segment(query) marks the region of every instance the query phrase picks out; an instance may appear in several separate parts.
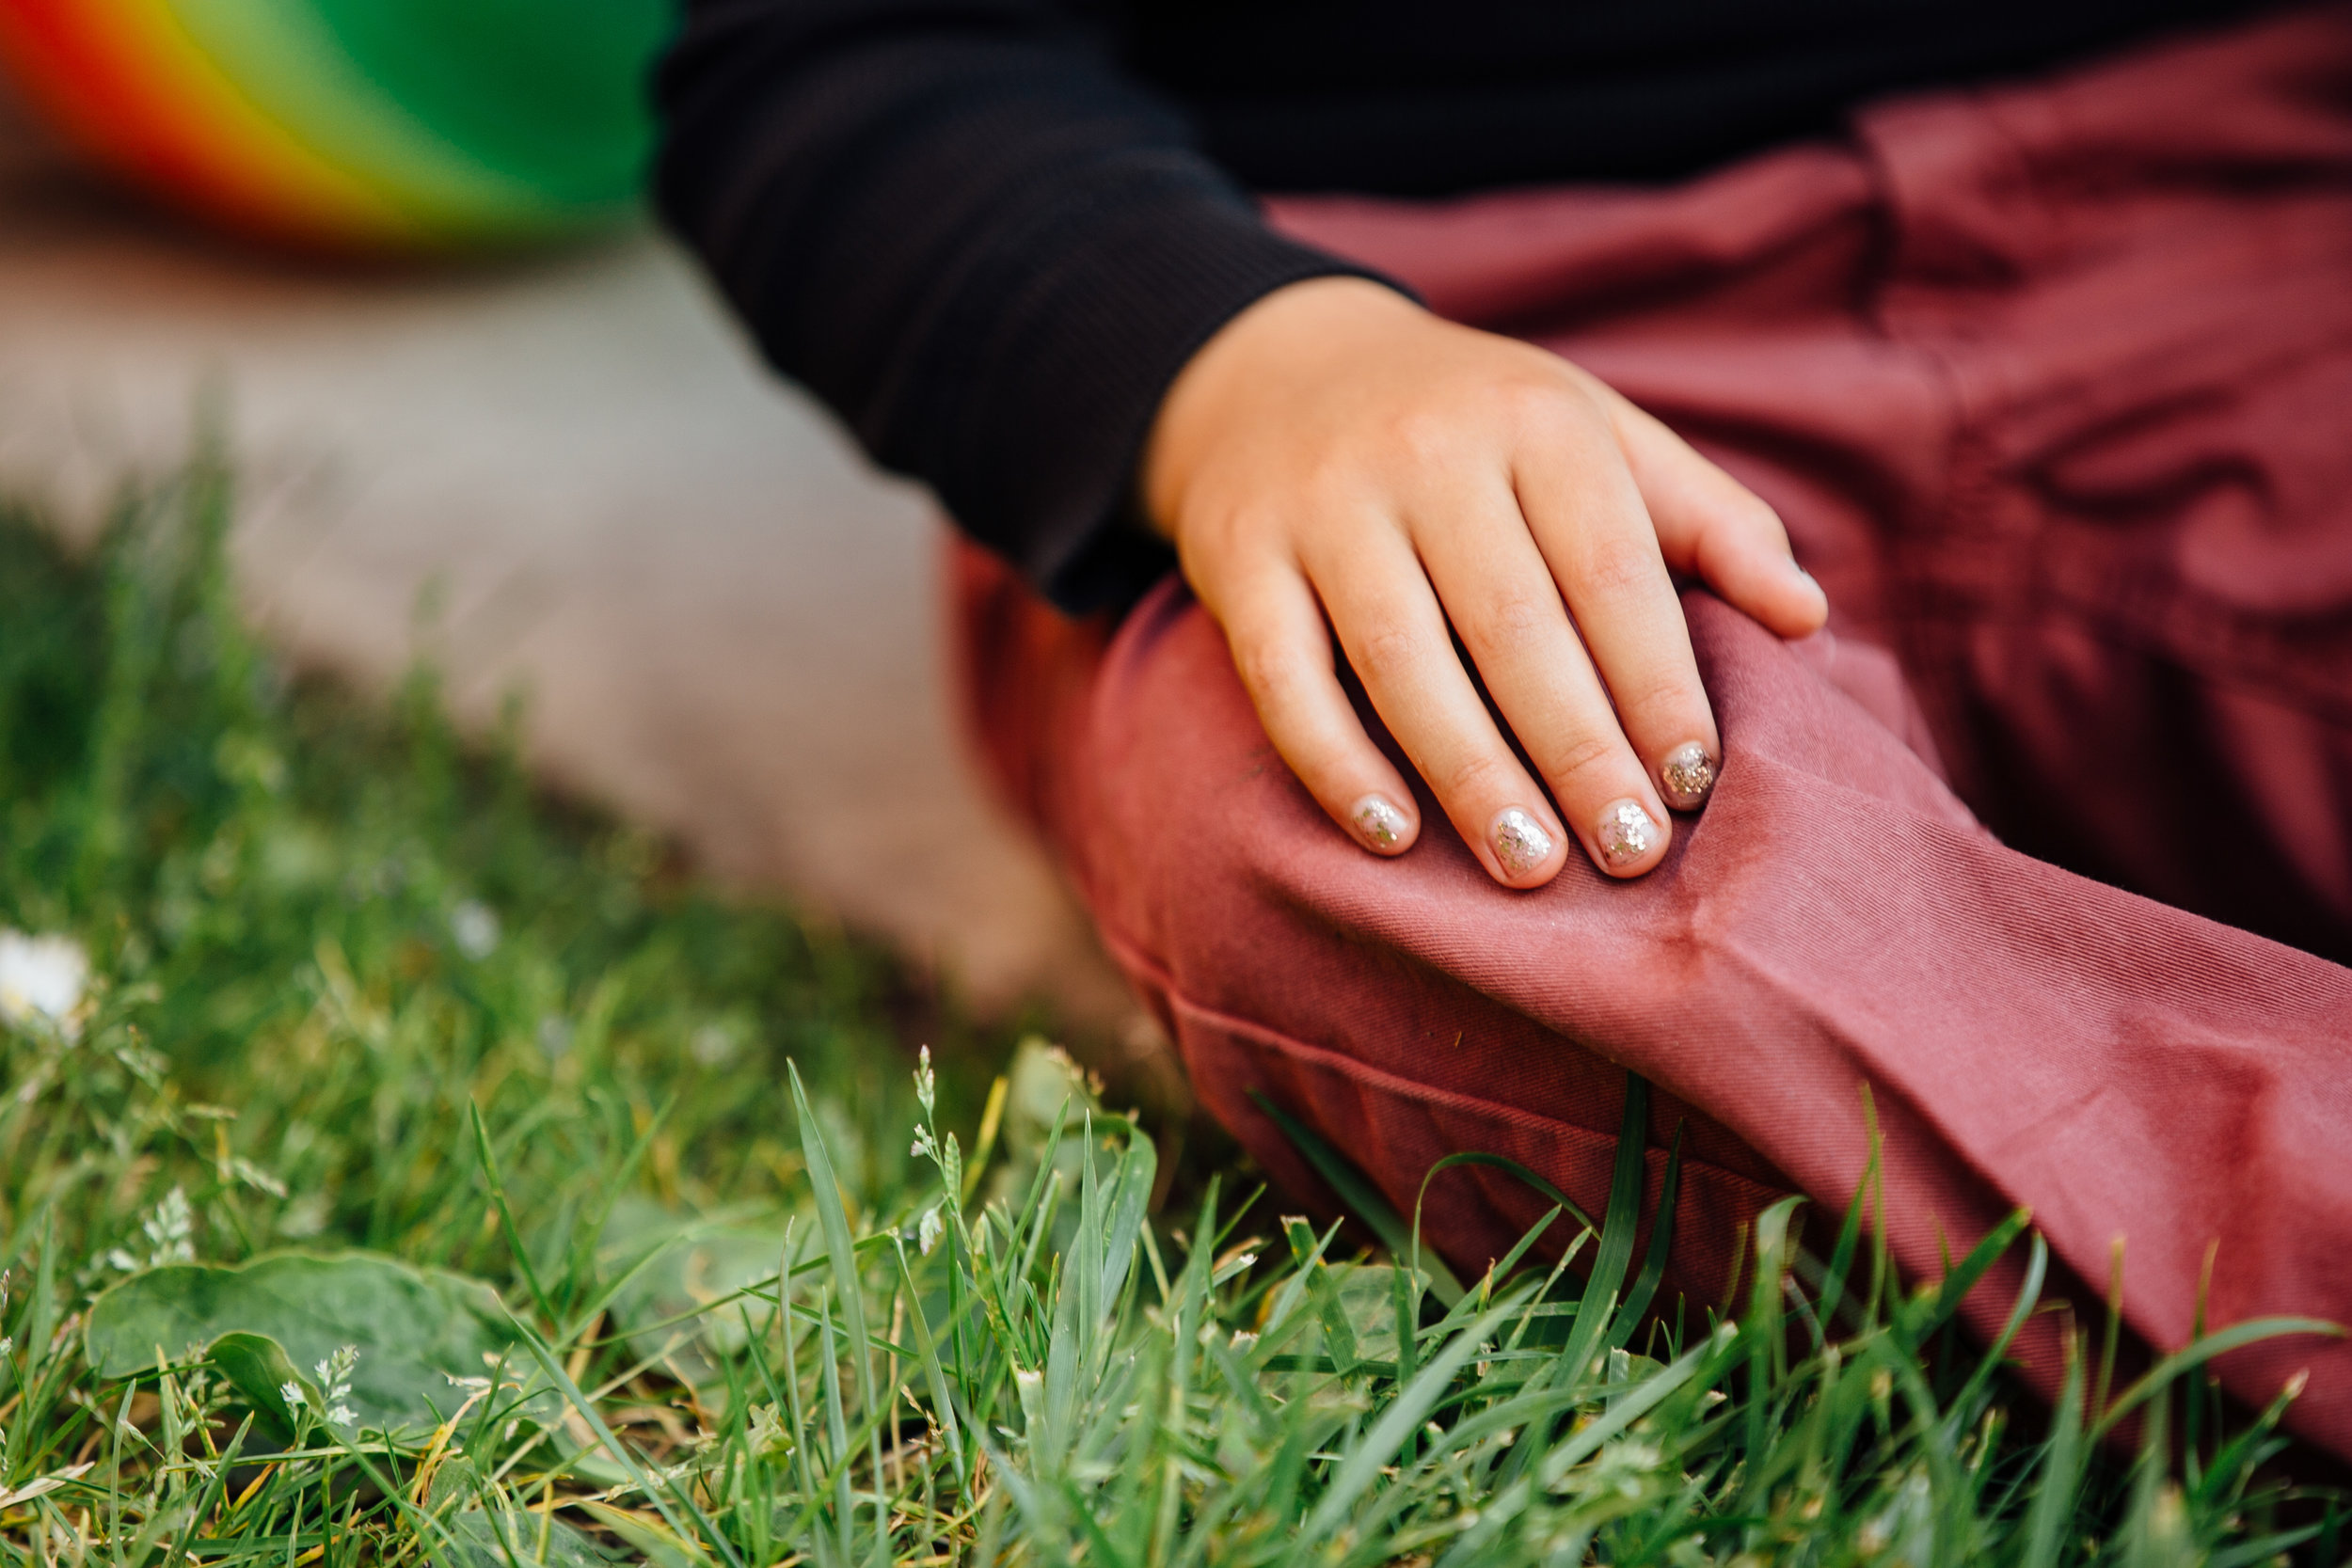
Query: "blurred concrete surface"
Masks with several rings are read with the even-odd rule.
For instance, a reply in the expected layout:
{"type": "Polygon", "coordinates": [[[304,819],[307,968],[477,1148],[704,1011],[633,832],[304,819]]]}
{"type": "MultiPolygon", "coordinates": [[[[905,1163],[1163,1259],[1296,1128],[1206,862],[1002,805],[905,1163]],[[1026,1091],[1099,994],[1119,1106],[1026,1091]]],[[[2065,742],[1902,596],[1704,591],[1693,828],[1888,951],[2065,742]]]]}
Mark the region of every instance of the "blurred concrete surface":
{"type": "Polygon", "coordinates": [[[441,653],[461,718],[485,721],[510,689],[527,693],[529,752],[551,780],[677,836],[723,881],[784,891],[809,909],[889,937],[984,1008],[1041,992],[1095,1028],[1125,1020],[1131,1006],[1041,856],[979,789],[950,720],[939,626],[938,523],[919,491],[875,475],[810,400],[764,373],[680,254],[650,233],[525,263],[366,275],[290,264],[209,239],[82,175],[0,101],[0,484],[50,497],[87,524],[126,468],[164,467],[185,451],[197,390],[210,379],[226,389],[245,501],[238,563],[259,621],[294,657],[381,686],[411,659],[420,589],[438,582],[441,653]]]}

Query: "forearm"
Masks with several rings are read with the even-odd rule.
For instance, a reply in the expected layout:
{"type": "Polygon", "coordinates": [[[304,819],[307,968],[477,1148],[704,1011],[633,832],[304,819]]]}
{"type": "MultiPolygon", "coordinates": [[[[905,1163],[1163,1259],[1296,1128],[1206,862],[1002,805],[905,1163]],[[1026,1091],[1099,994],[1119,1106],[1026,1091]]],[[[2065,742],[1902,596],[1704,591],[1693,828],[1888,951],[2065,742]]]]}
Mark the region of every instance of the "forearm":
{"type": "Polygon", "coordinates": [[[1136,456],[1166,388],[1197,348],[1249,302],[1299,278],[1354,269],[1272,234],[1245,195],[1194,150],[1183,119],[1129,84],[1048,6],[996,0],[943,4],[742,0],[697,8],[660,80],[667,133],[657,184],[665,217],[699,251],[773,364],[826,399],[881,464],[929,482],[959,522],[1073,610],[1120,599],[1166,565],[1165,548],[1128,520],[1136,456]]]}

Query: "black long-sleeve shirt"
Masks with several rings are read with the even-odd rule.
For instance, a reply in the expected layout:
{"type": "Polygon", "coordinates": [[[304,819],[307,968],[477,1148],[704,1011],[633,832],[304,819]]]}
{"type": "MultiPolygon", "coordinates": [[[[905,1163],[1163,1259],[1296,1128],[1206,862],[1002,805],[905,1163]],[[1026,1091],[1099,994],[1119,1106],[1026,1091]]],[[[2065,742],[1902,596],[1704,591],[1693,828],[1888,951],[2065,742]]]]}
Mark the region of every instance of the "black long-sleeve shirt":
{"type": "Polygon", "coordinates": [[[830,403],[882,465],[930,483],[960,524],[1073,610],[1120,601],[1166,568],[1168,555],[1133,519],[1133,468],[1159,399],[1190,354],[1245,306],[1287,282],[1358,269],[1269,231],[1248,192],[1327,190],[1423,197],[1565,180],[1663,180],[1834,125],[1857,101],[1900,87],[2031,70],[2190,19],[2249,8],[2239,0],[695,0],[657,87],[665,125],[656,192],[664,216],[700,253],[773,364],[830,403]]]}

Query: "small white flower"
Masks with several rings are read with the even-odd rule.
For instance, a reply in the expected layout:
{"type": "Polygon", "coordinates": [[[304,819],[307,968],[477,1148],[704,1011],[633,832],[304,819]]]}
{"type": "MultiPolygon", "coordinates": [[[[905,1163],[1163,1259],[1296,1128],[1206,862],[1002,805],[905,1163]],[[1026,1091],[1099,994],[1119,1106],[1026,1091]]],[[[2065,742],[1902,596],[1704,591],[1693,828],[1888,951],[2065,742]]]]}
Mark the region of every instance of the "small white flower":
{"type": "Polygon", "coordinates": [[[329,1215],[329,1206],[323,1195],[307,1194],[294,1199],[281,1213],[276,1223],[279,1235],[297,1240],[316,1236],[326,1229],[329,1215]]]}
{"type": "Polygon", "coordinates": [[[325,1394],[331,1402],[348,1398],[350,1391],[350,1377],[360,1356],[357,1345],[345,1344],[335,1351],[330,1356],[315,1363],[314,1371],[325,1394]]]}
{"type": "Polygon", "coordinates": [[[79,1036],[79,1016],[90,967],[85,950],[72,939],[63,935],[29,936],[16,930],[0,928],[0,1021],[20,1028],[40,1018],[70,1040],[79,1036]]]}
{"type": "MultiPolygon", "coordinates": [[[[183,1188],[175,1185],[140,1225],[150,1243],[150,1255],[144,1263],[131,1266],[151,1268],[195,1261],[193,1242],[194,1214],[183,1188]]],[[[109,1259],[119,1262],[122,1255],[118,1250],[109,1259]]]]}
{"type": "Polygon", "coordinates": [[[934,1207],[925,1212],[918,1224],[918,1247],[921,1254],[927,1256],[933,1250],[944,1233],[944,1223],[938,1209],[934,1207]]]}
{"type": "Polygon", "coordinates": [[[458,904],[451,912],[450,925],[453,938],[461,953],[469,959],[480,960],[488,957],[499,945],[501,935],[501,922],[496,912],[479,900],[468,899],[458,904]]]}
{"type": "Polygon", "coordinates": [[[933,1114],[935,1094],[935,1080],[929,1049],[927,1045],[920,1047],[918,1066],[914,1075],[914,1085],[918,1101],[927,1117],[933,1114]]]}
{"type": "Polygon", "coordinates": [[[279,1390],[282,1402],[291,1409],[301,1409],[307,1402],[306,1397],[300,1386],[295,1382],[288,1381],[281,1384],[279,1390]]]}
{"type": "Polygon", "coordinates": [[[346,1427],[355,1426],[357,1418],[347,1402],[352,1393],[351,1375],[359,1358],[359,1352],[355,1345],[346,1344],[314,1365],[314,1372],[326,1406],[323,1417],[332,1425],[346,1427]]]}
{"type": "Polygon", "coordinates": [[[707,1068],[718,1068],[725,1065],[739,1053],[740,1041],[736,1032],[723,1024],[712,1022],[695,1030],[689,1042],[690,1052],[697,1063],[707,1068]]]}

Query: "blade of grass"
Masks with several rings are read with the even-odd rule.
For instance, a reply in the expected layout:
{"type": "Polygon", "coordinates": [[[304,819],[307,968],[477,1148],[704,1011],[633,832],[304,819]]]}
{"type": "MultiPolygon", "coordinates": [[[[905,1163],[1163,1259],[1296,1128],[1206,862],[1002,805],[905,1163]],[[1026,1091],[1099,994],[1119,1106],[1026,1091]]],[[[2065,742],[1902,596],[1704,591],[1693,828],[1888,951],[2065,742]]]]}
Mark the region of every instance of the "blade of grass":
{"type": "Polygon", "coordinates": [[[1311,1542],[1327,1541],[1419,1426],[1446,1392],[1455,1372],[1480,1350],[1490,1329],[1512,1310],[1519,1294],[1485,1313],[1453,1338],[1405,1386],[1368,1433],[1343,1459],[1330,1482],[1298,1533],[1300,1539],[1311,1542]]]}
{"type": "Polygon", "coordinates": [[[1450,1309],[1466,1294],[1458,1279],[1438,1257],[1418,1257],[1415,1237],[1399,1213],[1368,1180],[1322,1138],[1254,1088],[1250,1098],[1268,1115],[1354,1215],[1370,1228],[1395,1259],[1414,1262],[1428,1278],[1430,1291],[1450,1309]]]}
{"type": "Polygon", "coordinates": [[[537,1275],[514,1218],[478,1101],[468,1100],[472,1132],[491,1201],[500,1218],[511,1253],[543,1321],[555,1325],[560,1321],[537,1275]]]}
{"type": "Polygon", "coordinates": [[[2294,1335],[2311,1335],[2331,1338],[2345,1337],[2344,1326],[2321,1320],[2292,1317],[2274,1317],[2249,1321],[2221,1331],[2168,1356],[2116,1397],[2090,1430],[2093,1442],[2103,1439],[2135,1410],[2169,1386],[2185,1373],[2232,1351],[2264,1339],[2294,1335]]]}
{"type": "MultiPolygon", "coordinates": [[[[833,1270],[834,1298],[842,1314],[849,1353],[853,1359],[862,1411],[878,1411],[869,1336],[864,1311],[863,1289],[833,1161],[808,1100],[796,1064],[787,1062],[788,1082],[801,1133],[803,1151],[833,1270]]],[[[889,1532],[886,1507],[883,1501],[879,1432],[869,1441],[877,1507],[877,1535],[885,1543],[889,1532]]],[[[852,1560],[846,1496],[843,1548],[845,1560],[852,1560]]],[[[820,1318],[820,1333],[830,1336],[831,1314],[820,1318]]],[[[842,1484],[847,1485],[847,1455],[840,1459],[842,1484]]]]}
{"type": "Polygon", "coordinates": [[[1650,1242],[1643,1266],[1610,1333],[1608,1349],[1624,1349],[1648,1311],[1663,1277],[1675,1233],[1680,1184],[1683,1127],[1678,1122],[1662,1176],[1661,1196],[1650,1242]]]}
{"type": "Polygon", "coordinates": [[[914,1336],[920,1364],[932,1399],[933,1410],[948,1445],[959,1485],[969,1486],[970,1477],[953,1403],[949,1398],[946,1374],[938,1357],[934,1339],[902,1244],[898,1247],[898,1257],[902,1282],[910,1305],[909,1321],[914,1336]]]}

